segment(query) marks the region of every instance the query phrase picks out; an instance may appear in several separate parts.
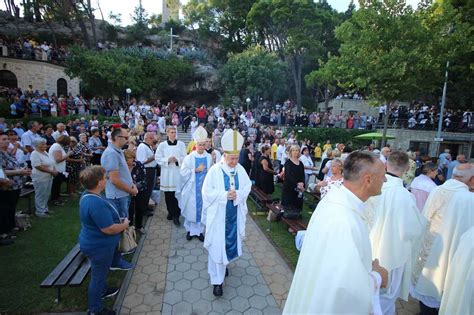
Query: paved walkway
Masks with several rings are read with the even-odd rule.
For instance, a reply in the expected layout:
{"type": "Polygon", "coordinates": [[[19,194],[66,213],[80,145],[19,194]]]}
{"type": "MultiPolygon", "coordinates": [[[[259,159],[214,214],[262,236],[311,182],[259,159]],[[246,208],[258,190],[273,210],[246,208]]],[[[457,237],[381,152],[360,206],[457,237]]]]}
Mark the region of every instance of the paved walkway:
{"type": "MultiPolygon", "coordinates": [[[[251,218],[247,217],[246,238],[243,248],[243,255],[236,261],[229,265],[229,276],[225,279],[223,297],[217,298],[213,296],[207,269],[207,252],[200,241],[194,238],[190,241],[186,240],[184,227],[174,227],[171,221],[166,220],[166,209],[163,198],[161,203],[156,207],[155,214],[151,219],[144,245],[131,279],[121,310],[121,314],[191,314],[195,315],[208,314],[281,314],[293,276],[293,272],[251,218]]],[[[418,305],[412,300],[411,302],[397,302],[397,314],[402,315],[411,315],[419,312],[418,305]]]]}

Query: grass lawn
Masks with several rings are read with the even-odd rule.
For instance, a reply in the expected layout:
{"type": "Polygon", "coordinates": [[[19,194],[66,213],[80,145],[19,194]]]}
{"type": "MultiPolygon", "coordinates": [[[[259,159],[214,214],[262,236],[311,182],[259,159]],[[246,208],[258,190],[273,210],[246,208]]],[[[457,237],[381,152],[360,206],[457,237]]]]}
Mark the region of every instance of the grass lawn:
{"type": "MultiPolygon", "coordinates": [[[[271,228],[269,231],[269,223],[266,219],[268,213],[258,212],[258,215],[254,215],[257,208],[254,202],[249,199],[248,202],[249,211],[254,219],[261,229],[263,233],[267,235],[277,248],[285,259],[288,261],[290,266],[295,269],[299,255],[299,251],[295,248],[295,236],[288,232],[288,229],[286,225],[279,221],[273,222],[271,224],[271,228]]],[[[305,196],[310,202],[304,202],[302,214],[303,219],[305,222],[309,222],[312,212],[315,208],[310,208],[309,203],[311,203],[313,199],[309,194],[305,194],[305,196]]],[[[275,191],[272,196],[275,198],[281,198],[281,184],[277,184],[275,187],[275,191]]]]}
{"type": "MultiPolygon", "coordinates": [[[[78,198],[72,198],[63,206],[51,206],[50,210],[55,212],[51,218],[41,219],[32,217],[32,228],[23,232],[19,232],[14,245],[0,247],[0,313],[17,314],[26,314],[44,312],[87,311],[87,288],[89,280],[89,275],[82,286],[73,288],[66,287],[61,290],[62,298],[61,303],[56,303],[56,288],[43,289],[39,285],[45,278],[73,247],[77,243],[80,227],[78,205],[78,198]]],[[[119,287],[126,273],[122,271],[113,271],[109,277],[109,285],[119,287]]],[[[19,201],[18,210],[27,209],[27,204],[24,198],[19,201]]],[[[106,305],[113,306],[113,300],[108,300],[106,305]]]]}

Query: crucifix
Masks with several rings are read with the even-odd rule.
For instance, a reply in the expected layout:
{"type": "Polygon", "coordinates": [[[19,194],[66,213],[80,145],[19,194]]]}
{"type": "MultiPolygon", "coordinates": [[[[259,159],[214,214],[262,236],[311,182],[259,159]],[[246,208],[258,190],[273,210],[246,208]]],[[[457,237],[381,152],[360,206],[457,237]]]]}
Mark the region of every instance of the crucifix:
{"type": "Polygon", "coordinates": [[[170,28],[170,50],[172,53],[173,49],[173,37],[179,38],[178,37],[180,36],[176,35],[173,35],[173,28],[170,28]]]}

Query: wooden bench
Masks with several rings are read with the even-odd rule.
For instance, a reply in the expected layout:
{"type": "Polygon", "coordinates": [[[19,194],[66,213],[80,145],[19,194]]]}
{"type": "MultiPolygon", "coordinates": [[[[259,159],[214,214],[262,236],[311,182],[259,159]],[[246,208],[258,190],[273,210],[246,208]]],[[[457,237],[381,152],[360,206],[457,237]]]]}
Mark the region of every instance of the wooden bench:
{"type": "Polygon", "coordinates": [[[282,211],[282,208],[280,204],[268,203],[267,205],[267,209],[271,211],[279,217],[282,222],[286,224],[290,228],[296,232],[307,229],[307,223],[305,222],[301,219],[289,219],[285,218],[281,215],[282,211]]]}
{"type": "Polygon", "coordinates": [[[27,197],[28,201],[28,206],[27,213],[31,215],[33,211],[32,212],[32,207],[31,198],[34,192],[34,190],[33,186],[28,185],[23,187],[20,192],[20,198],[25,197],[27,197]]]}
{"type": "Polygon", "coordinates": [[[255,202],[259,209],[260,210],[265,209],[268,203],[272,203],[273,201],[272,196],[265,193],[265,192],[255,185],[252,185],[250,195],[251,199],[255,202]]]}
{"type": "Polygon", "coordinates": [[[59,303],[61,299],[61,288],[68,286],[73,287],[77,287],[81,285],[89,272],[91,267],[90,262],[80,251],[79,244],[76,244],[73,248],[54,269],[43,281],[40,286],[42,288],[50,288],[55,287],[57,290],[57,302],[59,303]]]}

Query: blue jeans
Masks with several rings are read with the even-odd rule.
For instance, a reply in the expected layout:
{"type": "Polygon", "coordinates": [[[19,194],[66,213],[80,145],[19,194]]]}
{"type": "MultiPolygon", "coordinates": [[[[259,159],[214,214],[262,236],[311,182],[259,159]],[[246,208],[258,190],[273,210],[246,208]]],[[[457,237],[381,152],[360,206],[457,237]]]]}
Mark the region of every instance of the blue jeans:
{"type": "Polygon", "coordinates": [[[126,197],[112,199],[108,198],[107,199],[117,210],[119,213],[121,218],[128,218],[128,213],[130,201],[130,196],[126,196],[126,197]]]}
{"type": "Polygon", "coordinates": [[[90,312],[99,312],[103,309],[102,296],[106,291],[107,287],[107,282],[106,282],[110,267],[114,264],[116,264],[121,260],[121,256],[115,245],[114,247],[93,249],[85,249],[81,248],[82,253],[87,256],[91,264],[91,277],[88,289],[88,308],[90,312]]]}

